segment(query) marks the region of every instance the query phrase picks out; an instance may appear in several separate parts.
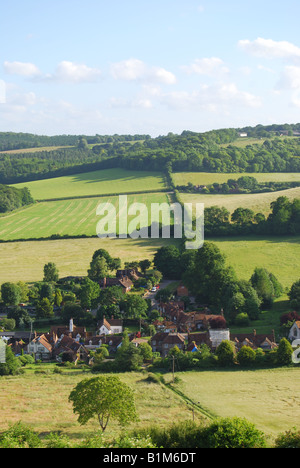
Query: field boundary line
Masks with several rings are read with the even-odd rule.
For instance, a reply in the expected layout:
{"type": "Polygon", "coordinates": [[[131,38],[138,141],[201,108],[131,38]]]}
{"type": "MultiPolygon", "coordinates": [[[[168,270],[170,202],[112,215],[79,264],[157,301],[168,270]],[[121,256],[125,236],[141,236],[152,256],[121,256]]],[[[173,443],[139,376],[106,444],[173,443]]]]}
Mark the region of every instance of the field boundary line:
{"type": "Polygon", "coordinates": [[[218,416],[208,410],[204,408],[198,403],[194,402],[191,398],[187,397],[184,393],[177,389],[171,384],[173,383],[164,383],[165,387],[172,391],[173,392],[178,396],[185,401],[185,402],[189,407],[191,406],[192,408],[211,420],[215,420],[218,416]]]}
{"type": "Polygon", "coordinates": [[[37,199],[36,201],[40,203],[43,202],[50,202],[57,201],[83,199],[95,198],[114,197],[128,195],[141,195],[145,194],[166,193],[166,194],[171,193],[168,189],[160,189],[162,190],[156,189],[158,190],[140,191],[128,192],[123,192],[104,194],[83,195],[79,196],[64,197],[60,198],[44,199],[37,199]]]}

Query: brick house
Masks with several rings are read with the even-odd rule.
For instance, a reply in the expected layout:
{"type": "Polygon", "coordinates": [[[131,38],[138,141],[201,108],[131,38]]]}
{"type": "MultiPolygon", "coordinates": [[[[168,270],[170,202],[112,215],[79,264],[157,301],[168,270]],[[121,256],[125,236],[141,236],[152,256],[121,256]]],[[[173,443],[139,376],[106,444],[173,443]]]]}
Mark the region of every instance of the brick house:
{"type": "Polygon", "coordinates": [[[181,350],[185,350],[185,338],[179,333],[158,333],[152,337],[151,341],[151,345],[153,352],[157,352],[161,354],[162,357],[166,357],[171,349],[177,346],[181,350]]]}
{"type": "Polygon", "coordinates": [[[253,330],[253,333],[239,334],[230,334],[230,340],[235,343],[237,350],[240,350],[244,346],[248,346],[255,350],[259,348],[266,350],[271,350],[277,348],[278,346],[276,343],[275,331],[273,330],[271,334],[257,334],[256,330],[253,330]]]}

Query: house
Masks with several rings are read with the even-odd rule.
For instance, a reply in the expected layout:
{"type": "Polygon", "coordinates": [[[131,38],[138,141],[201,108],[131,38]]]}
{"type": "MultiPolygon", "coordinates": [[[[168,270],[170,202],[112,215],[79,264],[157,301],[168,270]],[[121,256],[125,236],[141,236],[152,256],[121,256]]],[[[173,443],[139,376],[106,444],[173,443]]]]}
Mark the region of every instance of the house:
{"type": "Polygon", "coordinates": [[[128,277],[130,280],[135,281],[143,277],[143,276],[137,269],[133,268],[129,269],[117,270],[116,275],[117,278],[121,278],[128,277]]]}
{"type": "Polygon", "coordinates": [[[89,353],[87,349],[80,343],[70,336],[65,335],[60,339],[58,340],[53,349],[52,353],[52,357],[58,361],[67,361],[74,362],[79,359],[88,362],[89,353]]]}
{"type": "Polygon", "coordinates": [[[53,335],[45,333],[46,334],[38,335],[36,333],[33,339],[28,345],[27,350],[28,354],[33,354],[36,360],[48,361],[52,359],[52,355],[55,344],[57,340],[57,337],[53,339],[53,335]]]}
{"type": "Polygon", "coordinates": [[[230,334],[230,340],[235,343],[237,350],[240,350],[244,346],[248,346],[255,350],[259,348],[269,351],[278,347],[276,343],[275,333],[273,329],[272,334],[257,334],[256,330],[253,330],[253,333],[245,334],[230,334]]]}
{"type": "Polygon", "coordinates": [[[295,340],[300,339],[300,321],[296,321],[291,328],[289,332],[289,333],[288,337],[290,341],[294,341],[295,340]]]}
{"type": "Polygon", "coordinates": [[[122,344],[123,337],[121,336],[109,335],[98,336],[98,335],[86,339],[84,342],[84,345],[87,350],[95,350],[99,348],[103,345],[106,345],[108,348],[109,354],[114,354],[116,353],[118,349],[122,344]]]}
{"type": "Polygon", "coordinates": [[[105,278],[101,281],[100,282],[100,287],[103,289],[114,286],[120,286],[125,294],[129,292],[132,288],[134,284],[133,283],[131,279],[127,276],[119,276],[121,277],[111,278],[105,278]]]}
{"type": "Polygon", "coordinates": [[[160,353],[162,357],[166,357],[171,349],[177,346],[181,350],[185,350],[185,338],[182,334],[176,333],[157,333],[152,337],[151,342],[152,351],[160,353]]]}
{"type": "Polygon", "coordinates": [[[177,331],[177,325],[174,323],[170,321],[165,320],[163,321],[158,320],[153,323],[153,324],[156,329],[161,332],[170,333],[176,333],[177,331]]]}
{"type": "Polygon", "coordinates": [[[230,330],[228,329],[209,329],[209,337],[211,342],[211,346],[212,350],[216,350],[220,344],[224,341],[230,341],[231,337],[230,336],[230,330]]]}
{"type": "Polygon", "coordinates": [[[70,327],[64,326],[52,326],[50,330],[50,335],[55,335],[60,339],[61,337],[66,335],[71,337],[77,340],[83,339],[87,336],[87,332],[85,327],[79,327],[75,325],[73,319],[70,319],[69,326],[70,327]]]}
{"type": "Polygon", "coordinates": [[[187,351],[193,351],[195,347],[197,348],[204,344],[211,348],[212,348],[212,344],[209,333],[207,330],[206,332],[200,333],[189,333],[188,336],[188,340],[187,351]]]}
{"type": "Polygon", "coordinates": [[[123,333],[123,321],[118,319],[114,319],[114,317],[113,317],[108,321],[104,316],[103,319],[99,324],[98,326],[99,328],[98,335],[108,335],[119,334],[123,333]]]}
{"type": "Polygon", "coordinates": [[[179,286],[178,287],[176,291],[177,293],[177,297],[181,298],[182,297],[188,297],[189,295],[189,290],[182,284],[179,286]]]}
{"type": "Polygon", "coordinates": [[[185,306],[184,302],[180,301],[172,301],[168,303],[159,303],[157,308],[161,315],[161,316],[169,318],[171,321],[176,322],[181,312],[184,312],[185,306]]]}

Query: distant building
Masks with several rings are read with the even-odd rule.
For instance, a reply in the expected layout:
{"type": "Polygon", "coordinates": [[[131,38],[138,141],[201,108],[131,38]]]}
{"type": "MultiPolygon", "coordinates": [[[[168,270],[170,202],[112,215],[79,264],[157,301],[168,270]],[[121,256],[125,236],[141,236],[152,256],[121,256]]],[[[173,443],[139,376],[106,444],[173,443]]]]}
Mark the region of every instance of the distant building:
{"type": "Polygon", "coordinates": [[[121,320],[112,318],[107,320],[104,316],[102,321],[98,324],[99,329],[98,334],[99,336],[104,335],[110,335],[119,334],[123,333],[123,321],[121,320]]]}
{"type": "Polygon", "coordinates": [[[244,346],[248,346],[255,350],[256,349],[260,348],[264,350],[271,350],[277,348],[278,346],[276,343],[276,341],[274,329],[271,334],[257,334],[256,330],[253,330],[253,333],[237,334],[230,334],[230,340],[235,343],[237,350],[241,349],[244,346]]]}

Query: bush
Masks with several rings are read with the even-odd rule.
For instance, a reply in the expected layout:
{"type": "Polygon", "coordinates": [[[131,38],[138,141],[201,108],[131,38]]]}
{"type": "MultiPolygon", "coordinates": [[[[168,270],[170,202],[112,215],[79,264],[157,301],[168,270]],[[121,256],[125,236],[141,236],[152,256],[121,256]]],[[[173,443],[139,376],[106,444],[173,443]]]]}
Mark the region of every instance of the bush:
{"type": "Polygon", "coordinates": [[[295,429],[279,435],[275,442],[275,448],[300,448],[300,430],[299,430],[295,428],[295,429]]]}
{"type": "Polygon", "coordinates": [[[162,428],[155,426],[145,429],[133,433],[133,438],[139,438],[146,439],[149,437],[154,445],[158,447],[167,448],[197,448],[196,441],[198,428],[197,424],[191,421],[186,421],[176,424],[175,424],[168,428],[162,428]]]}
{"type": "Polygon", "coordinates": [[[294,351],[291,345],[288,341],[287,339],[283,338],[280,342],[278,348],[277,347],[276,360],[277,364],[281,366],[286,366],[291,364],[292,362],[292,355],[294,351]]]}
{"type": "Polygon", "coordinates": [[[245,367],[249,367],[253,365],[256,359],[256,353],[251,347],[247,346],[243,346],[237,355],[237,359],[240,365],[245,367]]]}
{"type": "Polygon", "coordinates": [[[70,440],[67,436],[62,434],[63,433],[57,432],[59,433],[51,433],[45,438],[45,442],[44,444],[46,449],[62,449],[71,448],[70,440]]]}
{"type": "Polygon", "coordinates": [[[266,448],[266,440],[264,434],[260,431],[251,423],[244,419],[236,418],[231,419],[229,418],[224,418],[212,423],[209,427],[202,431],[201,435],[199,448],[266,448]]]}
{"type": "Polygon", "coordinates": [[[235,362],[235,347],[233,343],[227,340],[224,340],[218,347],[216,351],[216,353],[218,360],[219,365],[223,367],[232,366],[235,362]]]}
{"type": "Polygon", "coordinates": [[[28,427],[20,422],[10,427],[10,429],[0,435],[0,448],[40,448],[42,444],[37,434],[28,427]]]}

